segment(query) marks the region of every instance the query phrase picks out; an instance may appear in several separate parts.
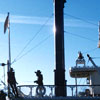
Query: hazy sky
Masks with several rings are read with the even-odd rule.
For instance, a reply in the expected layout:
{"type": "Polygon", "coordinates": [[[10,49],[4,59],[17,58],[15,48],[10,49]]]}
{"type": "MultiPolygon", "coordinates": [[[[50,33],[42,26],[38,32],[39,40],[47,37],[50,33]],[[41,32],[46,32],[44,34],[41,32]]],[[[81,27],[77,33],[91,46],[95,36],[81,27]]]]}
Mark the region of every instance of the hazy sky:
{"type": "MultiPolygon", "coordinates": [[[[11,59],[12,61],[17,60],[12,65],[15,71],[17,82],[20,84],[35,84],[33,81],[37,78],[34,72],[39,69],[40,71],[41,69],[43,76],[44,74],[44,84],[54,84],[54,76],[55,62],[54,35],[53,30],[54,18],[53,14],[54,14],[53,0],[0,0],[0,53],[0,63],[4,62],[5,63],[7,62],[8,58],[8,32],[4,35],[3,30],[4,32],[4,22],[7,15],[7,12],[10,12],[10,22],[11,44],[11,59]]],[[[64,13],[64,28],[65,34],[64,32],[65,40],[65,59],[66,79],[69,85],[70,84],[74,84],[74,79],[72,79],[69,75],[69,68],[73,66],[75,66],[75,60],[77,59],[78,51],[82,52],[86,60],[86,65],[90,66],[93,65],[89,62],[88,64],[88,59],[86,55],[88,53],[93,57],[100,57],[100,50],[98,47],[97,49],[98,41],[98,22],[100,19],[100,0],[68,0],[65,4],[64,13]]],[[[4,79],[3,73],[3,69],[4,68],[0,67],[0,79],[4,79]]],[[[99,67],[100,63],[100,59],[94,59],[95,62],[99,67]]]]}

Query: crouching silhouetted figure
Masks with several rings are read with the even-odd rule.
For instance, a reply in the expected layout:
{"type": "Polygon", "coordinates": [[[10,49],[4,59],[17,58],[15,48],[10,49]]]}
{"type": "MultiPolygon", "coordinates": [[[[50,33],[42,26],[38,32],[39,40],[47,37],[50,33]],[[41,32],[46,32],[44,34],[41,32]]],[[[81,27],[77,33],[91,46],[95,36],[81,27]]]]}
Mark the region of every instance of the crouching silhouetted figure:
{"type": "Polygon", "coordinates": [[[7,94],[3,92],[5,91],[1,90],[0,93],[0,100],[6,100],[6,98],[7,94]]]}
{"type": "Polygon", "coordinates": [[[11,88],[12,88],[12,92],[14,93],[15,97],[18,97],[18,93],[16,85],[17,83],[15,77],[15,71],[14,73],[13,68],[10,68],[10,71],[8,73],[8,82],[11,88]]]}
{"type": "Polygon", "coordinates": [[[37,80],[33,82],[39,85],[38,86],[36,89],[36,92],[38,96],[43,97],[44,93],[45,95],[46,90],[44,86],[43,85],[43,75],[42,75],[40,70],[37,70],[37,72],[35,72],[37,77],[37,80]]]}

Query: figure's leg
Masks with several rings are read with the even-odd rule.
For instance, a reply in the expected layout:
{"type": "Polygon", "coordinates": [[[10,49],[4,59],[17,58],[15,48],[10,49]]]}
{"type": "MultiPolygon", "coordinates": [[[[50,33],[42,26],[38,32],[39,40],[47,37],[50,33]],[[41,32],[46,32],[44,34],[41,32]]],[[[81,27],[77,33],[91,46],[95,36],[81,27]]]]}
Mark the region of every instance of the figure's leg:
{"type": "Polygon", "coordinates": [[[15,94],[16,96],[13,84],[10,84],[10,85],[12,89],[13,94],[14,92],[14,96],[15,94]]]}
{"type": "Polygon", "coordinates": [[[17,84],[14,84],[14,88],[16,93],[17,98],[18,96],[18,91],[16,85],[17,84]]]}

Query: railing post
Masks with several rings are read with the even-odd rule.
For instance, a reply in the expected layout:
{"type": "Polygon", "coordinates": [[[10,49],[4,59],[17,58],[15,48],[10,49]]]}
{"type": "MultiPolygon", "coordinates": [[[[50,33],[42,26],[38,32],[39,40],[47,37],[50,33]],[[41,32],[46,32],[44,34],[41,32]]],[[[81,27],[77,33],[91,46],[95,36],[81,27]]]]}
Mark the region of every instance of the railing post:
{"type": "Polygon", "coordinates": [[[30,92],[29,94],[32,98],[32,86],[30,88],[30,92]]]}

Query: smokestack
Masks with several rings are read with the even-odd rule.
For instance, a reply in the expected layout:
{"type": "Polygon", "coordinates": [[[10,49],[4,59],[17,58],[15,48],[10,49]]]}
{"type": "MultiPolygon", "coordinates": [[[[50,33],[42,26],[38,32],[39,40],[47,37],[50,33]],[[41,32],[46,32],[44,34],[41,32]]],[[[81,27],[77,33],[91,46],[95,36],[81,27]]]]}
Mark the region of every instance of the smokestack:
{"type": "Polygon", "coordinates": [[[63,11],[65,0],[54,0],[54,8],[55,14],[54,12],[55,20],[55,30],[56,30],[54,34],[55,34],[55,84],[56,86],[55,91],[55,95],[58,96],[66,96],[66,87],[65,72],[65,65],[64,50],[64,22],[63,15],[63,11]]]}

